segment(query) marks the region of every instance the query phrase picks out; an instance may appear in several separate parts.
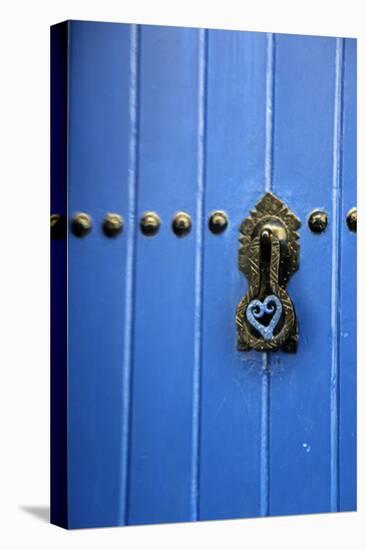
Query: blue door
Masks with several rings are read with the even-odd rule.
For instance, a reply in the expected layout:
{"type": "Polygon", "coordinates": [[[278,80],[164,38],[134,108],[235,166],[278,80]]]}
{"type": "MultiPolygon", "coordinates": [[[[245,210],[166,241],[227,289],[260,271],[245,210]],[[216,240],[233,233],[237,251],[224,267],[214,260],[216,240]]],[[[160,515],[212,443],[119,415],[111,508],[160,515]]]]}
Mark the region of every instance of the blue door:
{"type": "Polygon", "coordinates": [[[351,39],[73,21],[54,26],[51,31],[52,141],[52,205],[54,232],[52,243],[52,425],[51,522],[73,528],[344,511],[356,509],[356,236],[347,214],[356,204],[356,41],[351,39]],[[286,288],[295,309],[298,328],[297,352],[237,350],[236,308],[247,290],[247,281],[238,267],[239,228],[266,192],[274,194],[300,219],[298,268],[286,288]],[[328,221],[315,233],[308,217],[318,210],[328,221]]]}

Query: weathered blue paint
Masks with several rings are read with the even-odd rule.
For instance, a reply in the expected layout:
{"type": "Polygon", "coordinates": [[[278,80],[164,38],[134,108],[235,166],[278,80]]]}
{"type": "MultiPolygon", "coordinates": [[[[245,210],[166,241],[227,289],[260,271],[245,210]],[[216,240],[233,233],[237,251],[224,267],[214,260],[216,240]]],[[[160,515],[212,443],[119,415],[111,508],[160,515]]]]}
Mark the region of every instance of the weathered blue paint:
{"type": "Polygon", "coordinates": [[[334,156],[338,151],[338,141],[334,141],[335,123],[335,107],[341,99],[335,93],[338,65],[336,39],[279,35],[275,39],[273,183],[273,190],[293,208],[302,221],[300,269],[292,278],[289,285],[289,293],[294,303],[299,321],[300,339],[298,353],[294,356],[279,354],[271,356],[269,431],[270,494],[269,499],[269,513],[274,515],[297,513],[324,512],[331,510],[332,487],[332,401],[331,396],[333,364],[337,342],[332,327],[332,317],[338,296],[333,296],[332,272],[339,267],[333,264],[334,225],[339,223],[333,210],[333,197],[336,191],[334,156]],[[324,233],[315,236],[307,227],[308,214],[315,208],[324,209],[329,215],[329,226],[324,233]]]}
{"type": "Polygon", "coordinates": [[[71,216],[79,210],[90,213],[95,226],[83,240],[69,233],[66,241],[53,241],[52,422],[52,522],[69,528],[246,517],[355,509],[355,269],[356,237],[345,227],[346,212],[355,204],[356,156],[356,42],[344,39],[72,21],[52,28],[52,208],[71,216]],[[300,340],[298,354],[241,352],[236,351],[235,309],[248,284],[237,268],[238,226],[263,193],[270,190],[280,196],[302,221],[300,267],[288,286],[299,320],[300,340]],[[100,226],[106,212],[119,212],[125,220],[124,232],[115,239],[106,238],[100,226]],[[317,207],[327,210],[330,224],[324,234],[314,235],[307,227],[308,214],[317,207]],[[159,233],[153,237],[142,236],[138,225],[141,214],[156,210],[162,221],[159,233]],[[192,215],[192,232],[178,239],[171,230],[172,217],[180,209],[192,215]],[[209,215],[217,209],[226,211],[230,222],[224,234],[214,236],[208,229],[209,215]]]}
{"type": "Polygon", "coordinates": [[[130,215],[129,179],[131,126],[130,117],[130,53],[132,28],[127,25],[72,22],[69,26],[69,87],[68,210],[70,218],[76,211],[87,211],[93,219],[94,227],[88,238],[80,239],[70,234],[68,240],[68,527],[79,527],[124,524],[124,504],[122,497],[127,481],[123,462],[122,443],[125,410],[126,380],[124,372],[127,266],[126,260],[128,243],[134,231],[134,221],[130,215]],[[102,232],[101,223],[106,212],[120,212],[127,222],[122,239],[107,239],[102,232]]]}
{"type": "Polygon", "coordinates": [[[356,367],[356,264],[356,236],[350,232],[344,224],[344,220],[351,205],[356,205],[356,153],[357,149],[356,142],[357,115],[356,110],[356,71],[357,65],[355,40],[345,40],[344,47],[342,100],[343,102],[341,136],[341,144],[342,157],[340,177],[340,184],[342,192],[340,210],[340,219],[339,298],[340,302],[339,339],[339,456],[338,474],[339,478],[338,501],[339,510],[344,511],[356,510],[356,367]]]}
{"type": "Polygon", "coordinates": [[[239,224],[265,189],[266,97],[267,50],[268,44],[266,34],[218,31],[209,31],[207,49],[207,112],[205,144],[205,211],[202,338],[200,420],[199,479],[199,518],[203,519],[257,516],[261,514],[261,399],[262,355],[254,352],[240,353],[236,350],[235,312],[237,304],[247,289],[247,282],[237,268],[239,224]],[[222,235],[214,235],[207,230],[207,221],[211,212],[218,209],[226,210],[230,225],[222,235]]]}
{"type": "MultiPolygon", "coordinates": [[[[276,40],[276,59],[274,157],[274,191],[291,204],[298,200],[298,214],[304,221],[313,207],[324,208],[329,214],[329,228],[316,238],[304,226],[301,233],[301,267],[288,288],[295,303],[300,324],[301,338],[298,354],[294,357],[272,356],[270,428],[270,444],[271,480],[270,514],[305,513],[344,509],[339,500],[340,475],[351,475],[355,468],[355,451],[351,443],[348,447],[348,463],[341,466],[339,459],[340,431],[340,370],[348,367],[351,384],[355,376],[355,324],[353,326],[351,347],[353,351],[348,358],[340,355],[340,326],[345,314],[354,322],[355,304],[355,286],[351,276],[355,274],[355,248],[351,241],[345,248],[340,242],[340,230],[349,240],[351,236],[345,225],[345,213],[341,211],[343,162],[342,151],[345,141],[342,124],[344,97],[344,42],[354,48],[355,42],[348,40],[321,38],[278,36],[276,40]],[[349,277],[347,281],[339,275],[341,255],[345,249],[348,260],[349,277]],[[349,300],[344,301],[340,293],[340,284],[349,286],[349,300]]],[[[354,204],[355,181],[352,170],[348,170],[350,181],[349,205],[354,204]]],[[[351,385],[342,400],[350,407],[356,398],[351,385]]],[[[355,119],[348,140],[348,146],[355,155],[355,119]]],[[[348,420],[355,430],[355,415],[350,414],[348,420]]]]}
{"type": "Polygon", "coordinates": [[[172,231],[171,224],[174,213],[180,210],[190,212],[194,228],[196,224],[197,177],[198,85],[198,66],[199,36],[196,30],[141,26],[138,32],[138,49],[139,71],[138,100],[137,210],[139,215],[148,210],[156,211],[161,219],[161,229],[155,237],[146,237],[138,230],[136,234],[136,258],[134,278],[133,352],[132,356],[131,417],[129,440],[129,477],[126,522],[135,524],[177,521],[188,521],[190,517],[190,498],[194,353],[195,269],[196,237],[194,229],[186,238],[176,238],[172,231]]]}

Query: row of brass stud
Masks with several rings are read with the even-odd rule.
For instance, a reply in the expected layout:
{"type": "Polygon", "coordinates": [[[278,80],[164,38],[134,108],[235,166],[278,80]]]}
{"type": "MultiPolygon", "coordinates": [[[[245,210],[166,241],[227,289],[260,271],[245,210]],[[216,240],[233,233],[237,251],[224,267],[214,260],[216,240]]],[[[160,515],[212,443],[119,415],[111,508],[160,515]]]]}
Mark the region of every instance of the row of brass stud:
{"type": "MultiPolygon", "coordinates": [[[[140,221],[140,228],[143,234],[147,236],[154,236],[159,231],[161,223],[159,216],[154,212],[147,212],[142,217],[140,221]]],[[[178,212],[174,217],[172,221],[172,231],[179,237],[183,237],[191,231],[192,225],[191,217],[186,212],[178,212]]],[[[226,214],[222,211],[214,211],[209,218],[208,226],[212,233],[217,234],[224,232],[228,225],[228,219],[226,214]]]]}
{"type": "MultiPolygon", "coordinates": [[[[93,221],[89,214],[82,212],[77,212],[73,217],[71,223],[71,229],[75,236],[80,237],[86,236],[93,229],[93,221]]],[[[102,223],[102,228],[107,237],[115,237],[123,231],[124,221],[121,215],[114,213],[108,213],[105,217],[102,223]]],[[[157,213],[153,212],[147,212],[140,218],[140,228],[142,233],[146,236],[153,236],[157,234],[161,225],[161,220],[157,213]]],[[[173,232],[179,237],[183,237],[191,231],[192,225],[191,217],[186,212],[178,212],[174,217],[171,224],[173,232]]],[[[226,214],[221,211],[215,211],[210,215],[208,226],[212,233],[219,234],[226,230],[228,224],[228,219],[226,214]]],[[[57,238],[65,234],[66,228],[65,218],[58,214],[51,215],[51,233],[53,238],[57,238]]]]}
{"type": "MultiPolygon", "coordinates": [[[[324,232],[328,224],[328,218],[327,213],[321,210],[315,210],[309,215],[308,222],[309,227],[313,233],[320,233],[324,232]]],[[[357,208],[353,206],[348,212],[346,216],[346,222],[349,230],[353,232],[357,232],[357,208]]]]}
{"type": "MultiPolygon", "coordinates": [[[[178,237],[182,237],[186,235],[191,231],[192,225],[191,217],[186,212],[178,212],[174,217],[172,221],[172,230],[178,237]]],[[[140,228],[143,234],[147,236],[154,236],[159,230],[161,223],[159,216],[154,212],[147,212],[142,217],[140,221],[140,228]]],[[[217,234],[224,232],[228,225],[228,219],[226,214],[222,211],[214,211],[209,218],[208,226],[212,233],[217,234]]]]}
{"type": "MultiPolygon", "coordinates": [[[[91,217],[87,213],[79,212],[74,215],[71,223],[71,227],[75,236],[80,237],[86,236],[92,229],[93,225],[91,217]]],[[[115,237],[122,232],[124,225],[124,220],[119,214],[113,213],[108,213],[105,217],[102,224],[103,230],[107,237],[115,237]]],[[[157,213],[153,212],[147,212],[140,218],[140,228],[142,233],[146,236],[153,236],[157,234],[161,225],[161,220],[157,213]]],[[[191,217],[186,212],[178,212],[174,217],[172,221],[172,230],[179,237],[183,237],[191,231],[192,225],[191,217]]],[[[208,223],[208,227],[213,234],[220,234],[224,232],[228,225],[228,218],[224,211],[215,211],[210,216],[208,223]]],[[[325,211],[315,210],[309,215],[308,224],[312,232],[317,233],[322,233],[326,228],[328,224],[328,217],[325,211]]],[[[52,237],[61,237],[65,232],[66,228],[65,219],[58,214],[51,215],[51,227],[52,237]]],[[[346,221],[349,229],[353,232],[357,232],[357,209],[352,207],[347,214],[346,221]]]]}

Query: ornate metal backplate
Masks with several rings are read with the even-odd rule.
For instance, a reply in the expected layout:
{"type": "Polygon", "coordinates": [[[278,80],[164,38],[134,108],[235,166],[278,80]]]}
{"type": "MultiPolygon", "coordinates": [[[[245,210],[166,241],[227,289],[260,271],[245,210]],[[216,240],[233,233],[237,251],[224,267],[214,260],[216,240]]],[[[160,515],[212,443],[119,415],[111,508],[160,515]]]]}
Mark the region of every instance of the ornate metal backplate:
{"type": "Polygon", "coordinates": [[[286,290],[289,277],[298,269],[299,245],[297,231],[301,225],[299,220],[283,202],[271,193],[266,193],[259,201],[249,217],[244,220],[240,227],[239,268],[249,281],[249,290],[238,305],[236,317],[237,331],[237,345],[239,350],[275,351],[280,348],[289,352],[296,352],[298,339],[298,328],[294,306],[286,290]]]}

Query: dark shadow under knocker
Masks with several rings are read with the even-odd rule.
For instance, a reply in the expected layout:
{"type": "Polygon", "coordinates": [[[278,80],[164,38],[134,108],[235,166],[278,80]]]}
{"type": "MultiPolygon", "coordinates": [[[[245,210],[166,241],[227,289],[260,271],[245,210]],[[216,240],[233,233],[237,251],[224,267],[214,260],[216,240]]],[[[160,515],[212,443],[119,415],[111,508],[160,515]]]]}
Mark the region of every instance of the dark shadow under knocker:
{"type": "Polygon", "coordinates": [[[257,204],[251,215],[242,222],[240,229],[239,268],[249,281],[249,289],[237,307],[236,319],[237,329],[237,346],[240,351],[252,349],[260,351],[275,351],[279,349],[292,353],[296,353],[298,340],[298,327],[294,306],[286,290],[289,278],[298,268],[299,247],[297,230],[300,226],[300,221],[281,200],[271,193],[266,193],[257,204]]]}

